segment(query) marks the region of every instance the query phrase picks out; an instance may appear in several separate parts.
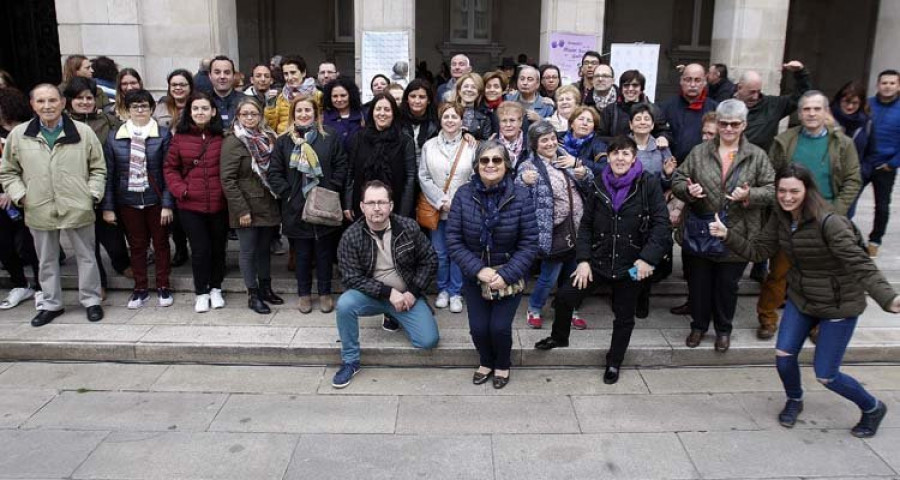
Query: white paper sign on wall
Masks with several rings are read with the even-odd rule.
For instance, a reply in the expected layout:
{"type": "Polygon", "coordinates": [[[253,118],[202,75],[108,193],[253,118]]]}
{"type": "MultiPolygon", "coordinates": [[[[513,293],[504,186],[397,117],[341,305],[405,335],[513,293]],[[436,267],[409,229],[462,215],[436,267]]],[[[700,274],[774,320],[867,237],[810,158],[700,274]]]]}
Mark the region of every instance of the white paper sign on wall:
{"type": "MultiPolygon", "coordinates": [[[[363,102],[368,102],[373,96],[370,87],[372,77],[380,73],[392,79],[392,69],[397,62],[410,62],[409,47],[409,34],[405,31],[364,31],[362,37],[361,74],[362,98],[363,102]]],[[[405,84],[409,81],[408,77],[397,83],[405,84]]]]}

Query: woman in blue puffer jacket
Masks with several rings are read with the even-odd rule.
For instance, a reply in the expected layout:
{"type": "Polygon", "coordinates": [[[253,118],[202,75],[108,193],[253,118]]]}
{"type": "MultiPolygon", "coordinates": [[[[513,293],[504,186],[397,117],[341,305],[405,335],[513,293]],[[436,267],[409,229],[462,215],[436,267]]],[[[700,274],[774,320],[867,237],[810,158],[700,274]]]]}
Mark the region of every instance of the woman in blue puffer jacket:
{"type": "Polygon", "coordinates": [[[538,233],[531,194],[525,189],[514,184],[512,163],[505,147],[499,141],[490,140],[481,144],[476,152],[472,180],[458,189],[452,203],[448,218],[446,241],[451,260],[461,268],[464,279],[462,293],[468,306],[469,324],[472,338],[480,357],[480,367],[474,372],[473,381],[476,385],[484,384],[493,373],[493,388],[502,388],[509,382],[512,344],[512,323],[521,298],[521,292],[501,297],[498,293],[526,278],[538,251],[538,233]]]}

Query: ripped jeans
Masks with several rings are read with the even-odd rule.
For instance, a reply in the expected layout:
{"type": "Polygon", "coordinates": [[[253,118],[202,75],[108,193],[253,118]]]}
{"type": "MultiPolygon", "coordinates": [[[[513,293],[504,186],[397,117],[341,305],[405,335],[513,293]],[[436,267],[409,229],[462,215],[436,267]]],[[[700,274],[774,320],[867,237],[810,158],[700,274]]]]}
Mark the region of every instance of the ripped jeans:
{"type": "Polygon", "coordinates": [[[853,402],[863,411],[872,411],[877,405],[877,400],[854,378],[840,371],[841,362],[856,325],[858,317],[850,317],[842,319],[821,319],[807,315],[799,311],[792,301],[788,300],[784,309],[776,343],[776,365],[788,399],[801,400],[803,395],[799,363],[797,357],[810,331],[814,326],[819,325],[819,332],[814,357],[814,369],[817,379],[829,389],[853,402]]]}

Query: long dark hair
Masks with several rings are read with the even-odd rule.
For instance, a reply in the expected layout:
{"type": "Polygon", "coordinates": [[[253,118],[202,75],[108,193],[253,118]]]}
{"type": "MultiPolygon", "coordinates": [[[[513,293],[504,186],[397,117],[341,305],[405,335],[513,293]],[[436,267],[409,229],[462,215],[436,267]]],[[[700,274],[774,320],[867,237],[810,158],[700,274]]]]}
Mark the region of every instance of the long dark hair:
{"type": "Polygon", "coordinates": [[[801,181],[805,187],[806,191],[802,205],[802,210],[805,216],[814,218],[820,222],[824,219],[825,215],[833,211],[832,206],[822,196],[811,171],[806,167],[800,164],[794,163],[790,163],[778,172],[775,180],[776,196],[779,183],[782,179],[794,178],[801,181]]]}
{"type": "MultiPolygon", "coordinates": [[[[841,100],[846,96],[859,98],[860,103],[859,111],[868,115],[870,113],[867,101],[867,92],[866,87],[862,82],[855,80],[846,83],[837,91],[832,100],[831,105],[839,107],[841,100]]],[[[852,131],[848,133],[852,135],[852,131]]]]}
{"type": "Polygon", "coordinates": [[[398,130],[400,121],[400,111],[393,96],[385,92],[386,93],[381,93],[374,96],[371,102],[371,106],[366,113],[366,129],[374,131],[377,130],[374,119],[374,112],[377,102],[383,99],[387,100],[389,103],[393,114],[393,118],[389,129],[398,130]]]}
{"type": "Polygon", "coordinates": [[[191,115],[192,104],[198,100],[205,100],[209,102],[214,112],[207,128],[209,132],[215,135],[224,135],[223,125],[215,104],[209,95],[201,91],[192,92],[185,105],[184,110],[179,120],[175,131],[179,134],[189,133],[193,128],[198,128],[191,115]]]}
{"type": "Polygon", "coordinates": [[[427,97],[427,104],[425,112],[423,116],[424,120],[437,120],[437,108],[435,101],[434,93],[429,82],[420,78],[416,78],[411,81],[404,91],[400,108],[402,115],[402,120],[406,122],[421,120],[413,115],[409,106],[408,101],[409,95],[416,90],[424,89],[427,97]]]}
{"type": "Polygon", "coordinates": [[[362,109],[362,105],[359,88],[354,81],[350,78],[342,75],[337,77],[335,80],[326,85],[323,94],[323,108],[324,112],[336,110],[331,99],[333,89],[336,87],[342,87],[348,92],[349,100],[349,107],[351,112],[357,112],[362,109]]]}
{"type": "Polygon", "coordinates": [[[168,112],[172,118],[172,124],[177,124],[179,120],[178,116],[179,112],[175,99],[171,95],[171,88],[170,83],[173,77],[180,76],[185,79],[189,89],[189,95],[194,92],[194,84],[192,75],[187,69],[175,69],[167,75],[167,92],[160,102],[164,104],[168,112]]]}

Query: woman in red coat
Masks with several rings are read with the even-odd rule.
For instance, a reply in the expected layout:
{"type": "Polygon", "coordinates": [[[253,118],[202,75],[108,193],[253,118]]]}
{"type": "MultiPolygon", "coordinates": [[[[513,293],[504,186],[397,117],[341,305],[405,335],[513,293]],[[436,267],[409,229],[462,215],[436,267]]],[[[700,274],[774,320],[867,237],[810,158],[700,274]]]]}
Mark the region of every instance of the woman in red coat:
{"type": "Polygon", "coordinates": [[[209,96],[201,92],[196,92],[191,95],[175,130],[176,134],[171,142],[164,168],[165,179],[168,189],[176,199],[181,223],[190,243],[192,254],[192,266],[196,298],[195,311],[199,313],[207,311],[211,308],[223,308],[225,304],[221,288],[225,272],[225,258],[228,228],[226,204],[220,180],[220,157],[223,140],[223,127],[217,111],[209,96]]]}

